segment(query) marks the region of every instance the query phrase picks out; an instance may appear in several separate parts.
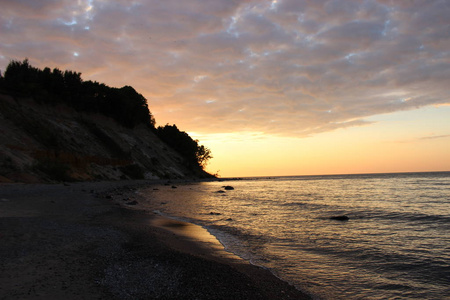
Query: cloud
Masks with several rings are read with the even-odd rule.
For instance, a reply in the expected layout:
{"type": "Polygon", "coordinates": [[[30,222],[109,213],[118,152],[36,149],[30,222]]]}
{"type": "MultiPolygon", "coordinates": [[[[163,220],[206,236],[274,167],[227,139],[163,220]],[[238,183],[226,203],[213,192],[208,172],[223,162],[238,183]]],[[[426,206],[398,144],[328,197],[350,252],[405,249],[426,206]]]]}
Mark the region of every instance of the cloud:
{"type": "Polygon", "coordinates": [[[159,124],[174,123],[187,131],[224,133],[242,131],[294,136],[304,136],[345,127],[366,125],[369,116],[432,105],[441,105],[450,103],[448,80],[450,73],[450,3],[446,1],[351,1],[347,0],[315,1],[282,0],[274,1],[174,1],[109,1],[95,0],[61,1],[1,0],[2,10],[0,17],[0,65],[3,70],[10,60],[28,57],[34,66],[77,70],[83,73],[83,78],[95,80],[115,86],[132,85],[148,99],[149,106],[159,124]]]}
{"type": "Polygon", "coordinates": [[[408,144],[409,143],[415,143],[419,142],[430,141],[446,139],[450,139],[450,135],[446,134],[447,135],[432,135],[419,137],[411,139],[401,140],[395,141],[395,143],[404,143],[408,144]]]}
{"type": "Polygon", "coordinates": [[[428,136],[420,138],[420,140],[440,139],[445,138],[450,138],[450,135],[437,135],[433,136],[428,136]]]}

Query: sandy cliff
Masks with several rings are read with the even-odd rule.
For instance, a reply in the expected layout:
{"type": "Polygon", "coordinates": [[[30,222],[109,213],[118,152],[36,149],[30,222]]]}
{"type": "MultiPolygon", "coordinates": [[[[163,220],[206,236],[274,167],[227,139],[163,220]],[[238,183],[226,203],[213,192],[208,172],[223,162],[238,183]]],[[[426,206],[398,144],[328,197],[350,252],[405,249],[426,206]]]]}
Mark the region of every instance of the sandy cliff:
{"type": "Polygon", "coordinates": [[[123,127],[105,116],[78,112],[64,105],[37,104],[32,98],[19,98],[6,95],[0,95],[0,182],[38,182],[84,180],[99,180],[185,178],[207,177],[209,175],[199,168],[188,167],[183,157],[160,140],[148,126],[140,125],[132,129],[123,127]]]}

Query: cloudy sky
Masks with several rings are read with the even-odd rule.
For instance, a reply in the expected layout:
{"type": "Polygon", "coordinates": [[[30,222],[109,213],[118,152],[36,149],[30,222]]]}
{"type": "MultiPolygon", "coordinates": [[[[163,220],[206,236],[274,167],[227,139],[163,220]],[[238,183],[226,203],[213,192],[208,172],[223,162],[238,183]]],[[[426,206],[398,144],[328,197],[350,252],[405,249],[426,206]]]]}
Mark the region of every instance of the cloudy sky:
{"type": "Polygon", "coordinates": [[[146,97],[158,124],[174,123],[212,149],[214,158],[209,168],[213,173],[220,169],[223,176],[271,175],[403,171],[450,170],[450,1],[446,0],[353,0],[275,0],[271,1],[193,0],[136,1],[126,0],[0,0],[0,69],[4,70],[11,59],[23,60],[26,56],[35,67],[57,67],[81,72],[84,80],[95,80],[114,86],[131,85],[146,97]]]}

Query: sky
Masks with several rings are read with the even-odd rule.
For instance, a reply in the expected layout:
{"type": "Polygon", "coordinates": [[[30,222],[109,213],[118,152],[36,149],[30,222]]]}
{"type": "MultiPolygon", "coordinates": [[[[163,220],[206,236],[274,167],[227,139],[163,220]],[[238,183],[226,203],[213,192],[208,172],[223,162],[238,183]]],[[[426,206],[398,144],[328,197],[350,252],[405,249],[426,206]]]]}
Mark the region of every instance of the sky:
{"type": "Polygon", "coordinates": [[[131,85],[146,98],[158,125],[175,124],[211,150],[214,157],[207,166],[208,171],[226,177],[432,171],[450,171],[450,0],[271,0],[267,1],[199,0],[141,0],[0,0],[0,68],[3,72],[10,61],[28,58],[32,66],[66,69],[81,72],[83,80],[93,80],[117,87],[131,85]]]}

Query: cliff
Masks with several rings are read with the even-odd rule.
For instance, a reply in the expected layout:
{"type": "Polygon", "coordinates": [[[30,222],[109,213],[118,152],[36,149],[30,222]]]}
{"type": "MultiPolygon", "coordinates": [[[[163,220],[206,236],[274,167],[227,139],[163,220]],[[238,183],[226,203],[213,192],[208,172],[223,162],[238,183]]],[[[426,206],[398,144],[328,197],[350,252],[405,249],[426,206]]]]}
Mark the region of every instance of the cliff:
{"type": "Polygon", "coordinates": [[[184,157],[165,143],[155,134],[155,130],[143,123],[132,128],[124,126],[104,115],[90,112],[80,112],[63,103],[55,104],[38,103],[31,97],[16,97],[6,94],[0,94],[0,182],[39,182],[105,180],[138,179],[172,179],[213,177],[199,167],[190,165],[184,157]]]}

